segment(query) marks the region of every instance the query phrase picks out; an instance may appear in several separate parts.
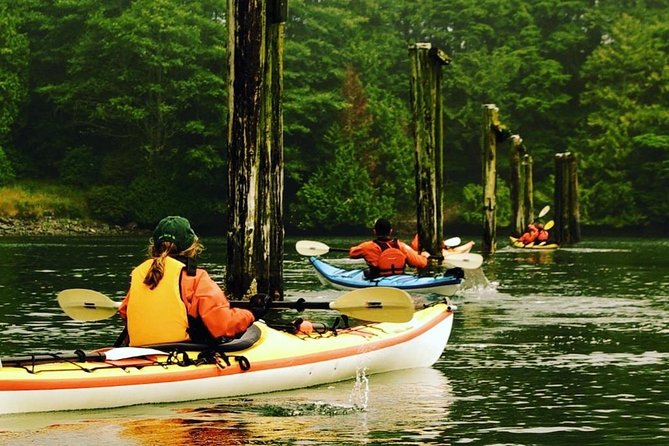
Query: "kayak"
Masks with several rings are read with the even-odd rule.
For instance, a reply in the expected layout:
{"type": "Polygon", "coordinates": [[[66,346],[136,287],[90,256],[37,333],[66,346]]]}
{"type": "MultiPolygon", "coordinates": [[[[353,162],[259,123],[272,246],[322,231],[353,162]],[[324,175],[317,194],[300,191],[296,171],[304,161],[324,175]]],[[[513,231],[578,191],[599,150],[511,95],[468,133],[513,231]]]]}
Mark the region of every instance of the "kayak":
{"type": "Polygon", "coordinates": [[[315,331],[309,334],[296,334],[269,326],[261,321],[255,322],[242,338],[220,346],[214,351],[195,344],[176,344],[152,346],[148,349],[132,347],[108,348],[86,353],[79,350],[72,354],[28,354],[10,358],[1,358],[0,375],[0,414],[106,408],[155,403],[163,403],[239,396],[300,388],[353,379],[362,372],[368,375],[403,369],[429,367],[438,360],[446,346],[453,324],[453,308],[442,300],[415,312],[410,322],[384,322],[315,331]]]}
{"type": "Polygon", "coordinates": [[[328,263],[313,255],[309,260],[314,267],[321,283],[342,290],[350,290],[374,287],[391,287],[401,289],[408,292],[423,293],[433,293],[445,296],[451,296],[460,289],[464,276],[462,269],[453,267],[442,274],[427,276],[422,276],[414,274],[399,274],[371,279],[367,279],[364,274],[364,269],[355,269],[351,270],[339,268],[328,263]]]}
{"type": "Polygon", "coordinates": [[[559,248],[559,245],[556,243],[546,243],[542,244],[538,243],[530,244],[524,244],[515,237],[510,236],[509,238],[513,247],[531,250],[554,250],[559,248]]]}

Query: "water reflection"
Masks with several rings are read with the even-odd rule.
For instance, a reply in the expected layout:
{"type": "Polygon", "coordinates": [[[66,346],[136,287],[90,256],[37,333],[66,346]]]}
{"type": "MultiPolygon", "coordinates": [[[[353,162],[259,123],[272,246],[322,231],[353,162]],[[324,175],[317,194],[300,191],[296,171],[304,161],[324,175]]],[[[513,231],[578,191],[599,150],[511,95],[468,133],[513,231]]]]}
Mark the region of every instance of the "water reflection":
{"type": "Polygon", "coordinates": [[[365,407],[356,404],[359,381],[348,381],[321,387],[253,396],[247,398],[135,407],[102,411],[60,412],[46,417],[42,414],[15,415],[0,417],[0,425],[6,430],[10,425],[13,431],[0,433],[0,441],[10,439],[13,445],[39,444],[40,439],[57,443],[59,438],[68,439],[61,444],[87,444],[91,438],[99,438],[103,432],[105,445],[147,445],[164,444],[167,438],[171,444],[367,444],[389,435],[413,444],[439,443],[443,424],[448,419],[453,398],[453,390],[447,378],[438,370],[428,368],[392,372],[368,377],[368,386],[363,386],[365,407]]]}

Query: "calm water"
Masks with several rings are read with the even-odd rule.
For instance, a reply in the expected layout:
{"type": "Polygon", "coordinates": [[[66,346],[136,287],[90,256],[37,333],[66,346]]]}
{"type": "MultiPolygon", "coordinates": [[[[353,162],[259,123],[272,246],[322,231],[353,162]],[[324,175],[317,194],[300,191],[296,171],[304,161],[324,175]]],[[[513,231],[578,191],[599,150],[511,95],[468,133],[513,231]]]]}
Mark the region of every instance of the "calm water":
{"type": "MultiPolygon", "coordinates": [[[[349,445],[497,444],[512,445],[551,444],[669,444],[669,240],[597,238],[554,252],[527,252],[502,248],[484,263],[483,273],[470,277],[475,284],[452,299],[459,307],[449,345],[435,367],[366,377],[322,387],[242,398],[106,410],[0,416],[0,444],[22,445],[43,444],[149,445],[167,444],[220,445],[349,445]]],[[[59,290],[69,288],[93,288],[119,300],[124,295],[131,266],[143,259],[145,238],[0,238],[0,356],[29,351],[62,351],[93,348],[113,342],[121,328],[117,318],[93,323],[75,323],[62,314],[54,298],[59,290]]],[[[336,296],[340,293],[321,287],[305,260],[294,252],[294,240],[287,240],[285,265],[286,293],[291,297],[336,296]]],[[[222,283],[225,252],[222,239],[205,239],[207,256],[201,263],[222,283]]],[[[351,239],[320,239],[333,246],[347,246],[351,239]]],[[[308,315],[314,319],[331,317],[326,311],[308,315]]]]}

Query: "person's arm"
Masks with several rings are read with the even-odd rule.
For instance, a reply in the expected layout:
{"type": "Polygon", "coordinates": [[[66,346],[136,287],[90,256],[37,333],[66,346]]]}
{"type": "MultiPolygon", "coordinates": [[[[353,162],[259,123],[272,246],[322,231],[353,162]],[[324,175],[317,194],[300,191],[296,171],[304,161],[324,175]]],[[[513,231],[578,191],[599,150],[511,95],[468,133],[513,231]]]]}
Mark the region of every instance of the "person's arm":
{"type": "Polygon", "coordinates": [[[410,266],[418,268],[424,268],[427,266],[428,262],[429,253],[421,254],[413,250],[410,246],[405,243],[400,241],[399,244],[401,250],[407,257],[407,262],[410,266]]]}
{"type": "Polygon", "coordinates": [[[213,337],[233,337],[245,331],[255,320],[253,314],[248,310],[237,308],[231,308],[229,302],[221,288],[211,278],[205,270],[198,269],[194,277],[188,276],[184,273],[181,286],[182,294],[189,315],[193,317],[199,317],[213,337]]]}
{"type": "Polygon", "coordinates": [[[353,259],[363,258],[366,260],[368,259],[368,255],[370,251],[374,247],[378,247],[374,242],[370,241],[366,241],[350,248],[349,251],[349,257],[353,259]]]}

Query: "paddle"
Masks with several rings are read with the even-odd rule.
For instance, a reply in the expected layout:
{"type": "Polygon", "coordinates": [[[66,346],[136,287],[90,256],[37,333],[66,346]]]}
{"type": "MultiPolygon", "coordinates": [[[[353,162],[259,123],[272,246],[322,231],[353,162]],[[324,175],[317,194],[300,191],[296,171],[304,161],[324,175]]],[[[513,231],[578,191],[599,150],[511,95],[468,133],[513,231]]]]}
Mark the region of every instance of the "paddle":
{"type": "MultiPolygon", "coordinates": [[[[446,256],[432,256],[433,259],[438,260],[444,260],[447,265],[454,267],[459,267],[463,269],[475,269],[480,267],[483,261],[482,256],[478,254],[466,253],[458,253],[456,254],[450,254],[446,256]]],[[[332,248],[322,242],[305,240],[301,240],[296,243],[296,250],[300,255],[309,256],[318,256],[326,254],[331,251],[340,251],[347,252],[350,250],[339,248],[332,248]]]]}
{"type": "Polygon", "coordinates": [[[544,225],[544,230],[551,230],[554,225],[554,220],[551,220],[544,225]]]}
{"type": "MultiPolygon", "coordinates": [[[[414,304],[409,294],[400,289],[384,287],[373,287],[351,291],[330,302],[311,302],[300,299],[294,302],[282,301],[273,301],[270,305],[270,309],[293,309],[300,311],[307,309],[331,309],[357,319],[375,322],[406,322],[412,319],[414,310],[414,304]]],[[[58,302],[63,311],[73,319],[83,321],[95,321],[109,318],[115,314],[120,304],[103,294],[93,290],[85,289],[68,289],[61,291],[58,295],[58,302]]],[[[250,308],[250,301],[230,301],[231,306],[239,308],[250,308]]]]}
{"type": "Polygon", "coordinates": [[[545,216],[550,210],[550,206],[549,205],[545,205],[540,212],[538,216],[538,218],[541,218],[545,216]]]}
{"type": "Polygon", "coordinates": [[[461,239],[458,237],[453,237],[448,239],[443,242],[445,247],[449,248],[453,248],[459,246],[461,243],[461,239]]]}
{"type": "Polygon", "coordinates": [[[25,354],[12,357],[8,357],[0,358],[0,367],[4,366],[7,367],[26,366],[63,361],[80,362],[93,362],[116,361],[144,356],[159,355],[166,355],[167,353],[152,348],[138,347],[119,347],[117,348],[112,348],[103,352],[99,351],[92,351],[86,352],[78,350],[72,353],[61,353],[25,354]]]}

